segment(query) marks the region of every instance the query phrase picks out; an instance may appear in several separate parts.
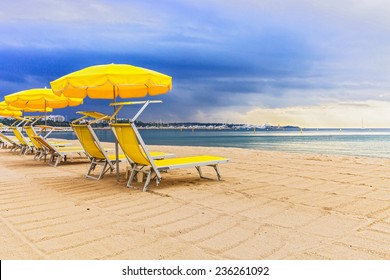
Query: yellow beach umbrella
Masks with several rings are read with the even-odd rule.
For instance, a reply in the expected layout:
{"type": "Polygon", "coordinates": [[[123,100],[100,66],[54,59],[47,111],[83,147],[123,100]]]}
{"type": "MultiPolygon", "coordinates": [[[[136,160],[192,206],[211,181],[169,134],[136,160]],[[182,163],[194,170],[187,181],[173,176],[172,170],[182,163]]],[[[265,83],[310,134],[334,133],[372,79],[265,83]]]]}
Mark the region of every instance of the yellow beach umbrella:
{"type": "Polygon", "coordinates": [[[50,83],[54,93],[59,95],[62,94],[67,97],[84,98],[87,96],[96,99],[114,99],[118,96],[122,98],[141,98],[148,95],[153,96],[165,93],[172,89],[172,78],[164,74],[144,68],[123,64],[108,64],[106,65],[99,65],[88,67],[83,69],[66,75],[50,83]]]}
{"type": "MultiPolygon", "coordinates": [[[[70,73],[51,82],[51,87],[54,93],[60,95],[62,94],[67,97],[85,98],[87,96],[93,99],[108,99],[115,100],[118,96],[123,99],[132,98],[141,98],[148,95],[153,96],[163,94],[172,89],[172,77],[155,71],[140,67],[124,64],[107,64],[105,65],[98,65],[89,67],[70,73]]],[[[119,164],[117,160],[116,167],[117,182],[119,180],[119,164]]],[[[116,160],[118,157],[118,144],[115,140],[116,160]]]]}
{"type": "Polygon", "coordinates": [[[18,117],[22,116],[22,112],[20,111],[11,110],[5,109],[0,109],[0,116],[7,117],[18,117]]]}
{"type": "Polygon", "coordinates": [[[23,112],[16,108],[14,108],[10,106],[4,101],[3,101],[1,102],[0,103],[0,116],[9,117],[11,117],[22,116],[23,112]]]}
{"type": "Polygon", "coordinates": [[[26,113],[27,112],[36,112],[45,113],[49,113],[53,112],[53,109],[48,107],[44,108],[34,108],[24,107],[23,109],[19,109],[22,111],[26,113]]]}
{"type": "Polygon", "coordinates": [[[59,96],[53,93],[52,89],[42,88],[36,88],[22,91],[11,94],[4,97],[6,103],[11,106],[18,108],[40,109],[44,109],[48,107],[53,109],[64,108],[68,106],[77,106],[83,103],[83,100],[80,98],[68,98],[64,96],[59,96]]]}
{"type": "MultiPolygon", "coordinates": [[[[11,109],[9,105],[4,101],[1,101],[0,104],[0,110],[7,110],[5,109],[13,111],[13,109],[11,109]]],[[[14,111],[16,110],[20,110],[16,108],[15,107],[14,111]]]]}
{"type": "Polygon", "coordinates": [[[48,107],[44,108],[31,108],[27,107],[21,108],[14,107],[8,104],[4,101],[0,102],[0,110],[16,111],[33,112],[52,112],[53,110],[53,109],[48,107]]]}
{"type": "MultiPolygon", "coordinates": [[[[83,99],[79,98],[68,98],[64,96],[59,96],[53,93],[52,89],[42,88],[36,88],[17,92],[4,97],[6,103],[10,106],[17,108],[26,112],[34,112],[38,111],[47,113],[52,111],[52,109],[64,108],[68,106],[77,106],[83,103],[83,99]]],[[[46,121],[46,115],[45,117],[45,123],[46,121]]]]}

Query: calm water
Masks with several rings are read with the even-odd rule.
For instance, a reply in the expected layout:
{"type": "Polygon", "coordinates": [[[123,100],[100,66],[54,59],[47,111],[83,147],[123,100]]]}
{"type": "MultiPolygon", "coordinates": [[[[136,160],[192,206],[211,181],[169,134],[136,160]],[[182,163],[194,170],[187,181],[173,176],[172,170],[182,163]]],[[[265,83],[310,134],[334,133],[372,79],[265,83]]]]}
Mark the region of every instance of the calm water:
{"type": "MultiPolygon", "coordinates": [[[[345,129],[341,131],[334,129],[324,129],[320,130],[303,130],[302,135],[300,131],[259,131],[255,132],[251,131],[213,130],[197,130],[193,131],[189,130],[139,130],[146,144],[153,145],[177,145],[251,148],[252,149],[297,152],[328,154],[381,157],[390,158],[390,129],[345,129]]],[[[111,130],[96,130],[96,133],[101,141],[112,142],[115,140],[111,130]]],[[[76,139],[75,133],[70,132],[54,132],[51,137],[70,139],[76,139]]]]}

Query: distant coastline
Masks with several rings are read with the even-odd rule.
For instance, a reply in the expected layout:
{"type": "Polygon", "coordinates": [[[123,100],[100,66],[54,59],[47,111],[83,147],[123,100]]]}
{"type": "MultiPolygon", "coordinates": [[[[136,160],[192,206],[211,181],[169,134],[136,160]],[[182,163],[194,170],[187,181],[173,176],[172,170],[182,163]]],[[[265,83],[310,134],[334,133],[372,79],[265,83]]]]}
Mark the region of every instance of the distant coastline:
{"type": "MultiPolygon", "coordinates": [[[[225,123],[217,123],[209,122],[211,123],[189,122],[148,122],[136,121],[136,124],[139,129],[163,129],[186,130],[226,130],[261,131],[299,131],[301,128],[298,126],[290,125],[284,126],[276,125],[271,125],[267,123],[262,125],[225,123]]],[[[72,120],[68,121],[57,121],[47,120],[47,125],[61,128],[66,131],[70,126],[72,120]]],[[[93,126],[94,128],[101,129],[109,128],[109,124],[104,121],[96,122],[93,126]]],[[[11,125],[13,121],[6,119],[2,119],[0,122],[6,125],[11,125]]],[[[118,122],[124,123],[129,122],[129,119],[118,119],[118,122]]],[[[40,121],[35,125],[40,125],[45,124],[44,121],[40,121]]]]}
{"type": "MultiPolygon", "coordinates": [[[[293,131],[302,129],[298,126],[289,125],[287,126],[279,126],[271,125],[267,123],[263,125],[244,124],[224,123],[217,123],[183,122],[171,122],[167,123],[163,122],[148,122],[136,121],[135,125],[136,124],[139,129],[161,129],[184,130],[233,130],[254,131],[252,130],[261,131],[286,131],[284,130],[293,131]]],[[[119,119],[118,122],[129,122],[129,119],[119,119]]]]}
{"type": "Polygon", "coordinates": [[[290,125],[286,126],[262,125],[235,124],[210,123],[157,123],[159,124],[153,123],[135,123],[139,129],[162,129],[185,130],[230,130],[253,131],[300,131],[300,126],[294,126],[290,125]]]}

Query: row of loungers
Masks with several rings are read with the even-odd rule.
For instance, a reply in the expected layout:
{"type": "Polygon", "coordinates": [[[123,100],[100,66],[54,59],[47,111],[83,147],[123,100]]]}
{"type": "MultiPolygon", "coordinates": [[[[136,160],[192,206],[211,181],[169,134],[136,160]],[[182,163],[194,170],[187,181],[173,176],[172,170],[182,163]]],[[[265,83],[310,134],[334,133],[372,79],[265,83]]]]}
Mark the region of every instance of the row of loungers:
{"type": "MultiPolygon", "coordinates": [[[[3,147],[7,147],[11,148],[11,151],[18,151],[22,155],[26,155],[30,153],[34,154],[34,158],[39,160],[43,158],[46,162],[47,155],[53,155],[51,147],[66,147],[71,145],[70,143],[63,141],[53,141],[47,140],[43,137],[37,134],[32,126],[23,126],[28,137],[25,137],[18,127],[11,127],[11,130],[15,136],[10,136],[0,133],[0,142],[3,141],[3,147]],[[37,141],[36,137],[42,138],[42,142],[43,141],[49,145],[44,146],[38,141],[37,141]]],[[[84,154],[82,147],[78,147],[78,152],[84,154]]],[[[75,149],[74,145],[71,149],[75,149]]],[[[59,163],[58,162],[55,166],[59,163]]]]}
{"type": "Polygon", "coordinates": [[[100,180],[108,171],[112,172],[115,168],[115,162],[127,160],[131,167],[131,173],[127,183],[127,187],[132,187],[132,183],[138,172],[146,175],[146,179],[142,191],[146,191],[151,180],[155,180],[157,186],[162,178],[161,173],[174,169],[195,167],[201,178],[204,178],[201,169],[202,166],[209,166],[215,169],[218,180],[222,180],[217,165],[229,162],[228,158],[207,155],[176,158],[172,153],[153,152],[149,152],[134,123],[133,122],[122,124],[116,123],[110,125],[123,152],[117,156],[113,154],[101,144],[90,124],[72,124],[71,126],[80,141],[81,146],[70,146],[65,142],[52,142],[37,134],[32,126],[24,126],[26,133],[30,140],[26,139],[17,127],[11,128],[15,134],[15,138],[8,137],[3,134],[0,134],[1,141],[10,145],[11,150],[15,151],[19,149],[21,154],[25,154],[35,152],[34,159],[40,159],[49,157],[48,161],[50,166],[57,166],[62,161],[75,154],[81,155],[85,154],[90,160],[90,164],[85,177],[100,180]],[[101,167],[100,172],[96,175],[93,174],[97,166],[101,167]]]}

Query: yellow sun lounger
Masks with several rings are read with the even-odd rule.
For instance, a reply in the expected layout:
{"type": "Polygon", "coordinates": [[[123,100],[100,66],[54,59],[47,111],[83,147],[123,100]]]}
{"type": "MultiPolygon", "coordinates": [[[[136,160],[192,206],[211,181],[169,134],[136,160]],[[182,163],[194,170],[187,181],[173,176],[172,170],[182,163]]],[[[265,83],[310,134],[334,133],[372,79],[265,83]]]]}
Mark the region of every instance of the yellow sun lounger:
{"type": "Polygon", "coordinates": [[[111,124],[113,131],[123,151],[129,159],[132,167],[132,171],[126,187],[131,187],[131,183],[137,173],[140,172],[148,174],[142,191],[146,191],[153,174],[155,174],[156,184],[157,186],[162,178],[160,172],[173,169],[195,167],[197,170],[201,178],[204,178],[201,171],[201,166],[210,166],[214,168],[217,174],[218,180],[222,180],[218,168],[218,164],[227,163],[230,159],[216,156],[199,156],[154,160],[148,151],[146,146],[134,123],[121,124],[117,123],[115,124],[111,124]]]}
{"type": "Polygon", "coordinates": [[[6,135],[1,132],[0,133],[0,138],[3,147],[7,147],[7,149],[10,145],[10,151],[16,151],[21,148],[21,144],[20,143],[14,136],[10,136],[6,135]]]}
{"type": "Polygon", "coordinates": [[[41,136],[33,136],[34,139],[42,145],[43,149],[45,149],[47,154],[50,154],[49,165],[56,167],[62,160],[66,161],[68,157],[71,157],[76,153],[80,155],[85,154],[83,147],[77,146],[57,147],[51,144],[45,139],[41,136]]]}
{"type": "MultiPolygon", "coordinates": [[[[26,126],[25,124],[24,128],[27,135],[31,141],[31,142],[35,147],[35,152],[34,159],[36,159],[41,160],[43,157],[46,162],[47,153],[47,149],[44,149],[40,142],[37,141],[34,137],[34,136],[38,136],[38,135],[32,126],[26,126]]],[[[43,138],[47,140],[48,143],[54,146],[62,147],[65,146],[70,146],[71,144],[61,141],[62,142],[54,141],[48,141],[46,137],[48,136],[48,134],[43,138]]]]}
{"type": "MultiPolygon", "coordinates": [[[[102,178],[107,171],[112,172],[115,168],[116,158],[116,154],[108,154],[106,149],[103,147],[94,131],[90,125],[86,124],[71,124],[72,128],[75,132],[86,153],[90,159],[91,163],[86,175],[86,177],[98,180],[102,178]],[[95,169],[97,165],[101,165],[102,169],[99,175],[95,176],[91,174],[95,169]]],[[[160,159],[173,156],[173,154],[169,154],[160,152],[152,152],[151,155],[154,159],[160,159]]],[[[118,158],[119,162],[126,159],[126,154],[118,154],[118,158]]]]}
{"type": "Polygon", "coordinates": [[[0,138],[3,142],[3,148],[5,144],[6,148],[7,147],[11,146],[11,151],[16,151],[20,148],[20,154],[21,154],[25,153],[25,149],[29,150],[31,145],[30,141],[26,140],[22,133],[20,131],[18,127],[20,125],[23,123],[28,121],[28,118],[23,118],[15,116],[15,121],[11,124],[12,125],[7,127],[7,130],[13,132],[14,136],[9,136],[2,133],[0,133],[0,138]]]}
{"type": "Polygon", "coordinates": [[[46,154],[45,150],[46,151],[43,147],[33,136],[38,136],[32,126],[24,126],[27,136],[29,137],[32,143],[35,147],[36,148],[36,152],[34,156],[34,159],[38,159],[39,161],[43,156],[45,161],[46,161],[47,152],[46,154]]]}
{"type": "MultiPolygon", "coordinates": [[[[98,180],[102,179],[105,173],[109,171],[112,172],[115,168],[114,164],[116,161],[116,156],[111,154],[107,154],[107,149],[103,148],[99,140],[93,130],[89,125],[81,125],[71,124],[71,126],[74,131],[91,162],[90,166],[85,177],[98,180]],[[93,175],[92,173],[98,165],[102,166],[102,169],[98,176],[93,175]]],[[[124,154],[118,154],[118,161],[120,162],[126,158],[124,154]]]]}
{"type": "Polygon", "coordinates": [[[12,127],[12,130],[15,136],[19,142],[21,146],[19,147],[21,148],[20,153],[25,155],[29,152],[34,152],[35,147],[31,141],[25,137],[19,129],[18,127],[12,127]]]}

